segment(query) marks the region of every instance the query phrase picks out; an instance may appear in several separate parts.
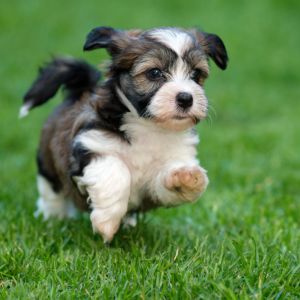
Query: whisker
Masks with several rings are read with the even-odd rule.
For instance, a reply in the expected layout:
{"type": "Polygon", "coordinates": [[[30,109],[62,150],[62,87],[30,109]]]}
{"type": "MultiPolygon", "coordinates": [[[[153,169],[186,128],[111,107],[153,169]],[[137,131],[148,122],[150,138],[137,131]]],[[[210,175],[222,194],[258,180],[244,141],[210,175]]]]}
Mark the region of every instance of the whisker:
{"type": "Polygon", "coordinates": [[[217,113],[215,109],[212,104],[208,104],[208,108],[209,112],[211,112],[215,118],[216,116],[217,118],[217,113]]]}
{"type": "Polygon", "coordinates": [[[206,119],[205,120],[209,125],[210,127],[212,124],[212,118],[210,114],[208,112],[206,119]]]}

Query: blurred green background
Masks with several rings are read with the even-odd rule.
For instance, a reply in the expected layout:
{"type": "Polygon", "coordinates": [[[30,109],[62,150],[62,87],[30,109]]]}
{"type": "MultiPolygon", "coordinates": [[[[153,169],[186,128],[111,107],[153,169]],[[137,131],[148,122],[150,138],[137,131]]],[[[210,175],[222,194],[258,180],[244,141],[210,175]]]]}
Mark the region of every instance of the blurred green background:
{"type": "Polygon", "coordinates": [[[300,16],[300,2],[295,0],[211,1],[192,0],[132,1],[67,1],[1,0],[0,5],[0,158],[0,298],[90,298],[95,297],[129,299],[186,299],[297,298],[300,294],[299,258],[300,166],[299,147],[300,81],[300,16]],[[104,51],[83,53],[82,48],[86,35],[91,29],[101,25],[123,28],[148,28],[162,26],[199,27],[206,31],[218,34],[226,45],[230,59],[228,70],[222,72],[213,65],[206,89],[211,107],[209,120],[198,126],[201,139],[199,154],[202,165],[208,170],[211,183],[205,195],[197,204],[168,210],[162,209],[150,213],[142,219],[138,228],[131,231],[121,230],[110,249],[104,247],[98,237],[93,236],[86,215],[75,221],[52,221],[47,224],[33,218],[36,197],[35,176],[35,155],[41,126],[49,113],[60,101],[61,97],[34,111],[24,120],[17,119],[22,97],[36,75],[37,67],[54,55],[65,54],[86,59],[97,64],[108,58],[104,51]]]}

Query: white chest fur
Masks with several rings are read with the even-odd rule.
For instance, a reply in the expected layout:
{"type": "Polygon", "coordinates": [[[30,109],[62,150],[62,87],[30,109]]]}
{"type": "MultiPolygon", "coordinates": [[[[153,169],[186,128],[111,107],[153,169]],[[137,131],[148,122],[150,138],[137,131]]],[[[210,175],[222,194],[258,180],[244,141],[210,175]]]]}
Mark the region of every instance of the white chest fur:
{"type": "Polygon", "coordinates": [[[134,205],[139,203],[142,194],[148,187],[152,180],[158,176],[159,172],[168,166],[175,163],[182,162],[194,163],[196,158],[196,146],[198,142],[198,136],[191,131],[179,132],[172,131],[159,127],[152,122],[141,119],[132,118],[129,116],[126,120],[126,125],[122,126],[121,130],[125,131],[131,141],[130,145],[127,145],[120,154],[130,169],[132,185],[131,191],[130,204],[134,205]]]}
{"type": "Polygon", "coordinates": [[[103,155],[109,155],[118,156],[127,166],[131,175],[131,188],[129,205],[134,206],[138,205],[143,192],[147,190],[147,186],[151,183],[152,179],[158,176],[159,172],[171,164],[183,162],[188,163],[195,163],[196,157],[196,146],[198,142],[198,136],[190,130],[182,132],[176,132],[161,128],[150,121],[132,116],[128,114],[125,119],[125,123],[121,128],[129,139],[130,143],[126,142],[120,138],[111,135],[103,131],[93,130],[83,133],[76,140],[91,151],[103,155]]]}

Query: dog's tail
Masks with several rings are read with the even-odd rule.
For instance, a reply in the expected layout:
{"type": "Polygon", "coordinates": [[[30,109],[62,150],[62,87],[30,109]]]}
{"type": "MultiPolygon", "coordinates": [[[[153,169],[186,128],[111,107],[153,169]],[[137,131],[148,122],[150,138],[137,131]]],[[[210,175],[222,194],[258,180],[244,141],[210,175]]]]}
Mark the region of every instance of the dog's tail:
{"type": "Polygon", "coordinates": [[[43,104],[53,97],[61,86],[69,93],[67,98],[77,100],[86,91],[92,91],[96,86],[101,74],[98,70],[83,61],[70,58],[55,58],[39,70],[39,75],[25,95],[23,99],[24,103],[20,110],[19,116],[20,118],[24,117],[28,114],[30,109],[43,104]]]}

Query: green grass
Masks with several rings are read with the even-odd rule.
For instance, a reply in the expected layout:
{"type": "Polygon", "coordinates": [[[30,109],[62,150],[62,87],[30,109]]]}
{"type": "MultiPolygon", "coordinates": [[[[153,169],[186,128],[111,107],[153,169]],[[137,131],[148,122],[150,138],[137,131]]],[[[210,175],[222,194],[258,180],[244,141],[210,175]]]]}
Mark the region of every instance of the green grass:
{"type": "Polygon", "coordinates": [[[300,159],[299,155],[300,73],[299,1],[259,1],[201,1],[197,0],[133,1],[57,1],[12,0],[0,2],[0,123],[0,185],[0,299],[263,299],[300,299],[300,159]],[[54,54],[70,54],[97,63],[107,57],[102,51],[84,54],[81,50],[86,32],[99,25],[109,25],[121,28],[147,27],[170,25],[190,27],[198,24],[208,31],[218,33],[224,40],[230,56],[229,70],[222,72],[212,65],[211,77],[207,83],[207,91],[212,107],[211,120],[200,124],[201,144],[199,152],[203,166],[208,169],[211,183],[206,193],[198,203],[171,209],[159,209],[140,218],[139,226],[132,230],[121,230],[110,247],[104,246],[100,238],[93,235],[87,214],[77,220],[44,222],[33,217],[37,195],[35,184],[35,154],[41,125],[53,107],[59,103],[59,98],[34,112],[25,120],[17,121],[17,114],[23,94],[35,76],[37,66],[54,54]]]}

